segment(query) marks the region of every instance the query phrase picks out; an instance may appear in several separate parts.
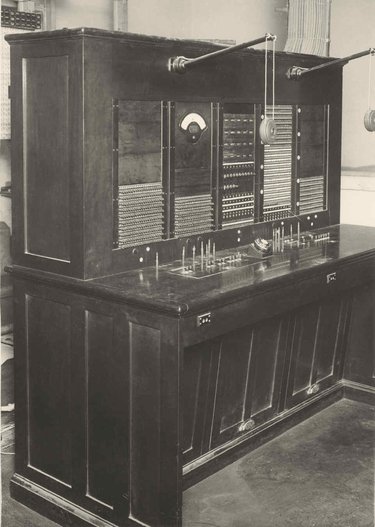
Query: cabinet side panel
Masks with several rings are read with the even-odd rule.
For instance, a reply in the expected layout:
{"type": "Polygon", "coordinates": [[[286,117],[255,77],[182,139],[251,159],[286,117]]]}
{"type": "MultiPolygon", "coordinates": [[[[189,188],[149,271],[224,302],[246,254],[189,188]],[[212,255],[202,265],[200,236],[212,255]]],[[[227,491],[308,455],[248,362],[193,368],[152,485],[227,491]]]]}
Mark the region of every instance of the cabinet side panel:
{"type": "Polygon", "coordinates": [[[71,353],[71,309],[68,305],[29,295],[26,298],[26,323],[28,350],[27,359],[28,445],[28,461],[29,467],[45,474],[70,486],[72,475],[71,423],[71,396],[70,375],[71,353]]]}
{"type": "Polygon", "coordinates": [[[23,117],[24,169],[25,245],[24,249],[26,253],[59,260],[70,261],[69,183],[69,162],[68,149],[69,145],[68,122],[68,57],[64,55],[51,57],[23,58],[23,117]]]}
{"type": "Polygon", "coordinates": [[[154,525],[158,520],[156,516],[159,509],[160,475],[160,355],[161,348],[160,339],[160,330],[131,322],[130,327],[130,380],[131,384],[130,395],[130,484],[131,491],[130,502],[131,517],[147,525],[154,525]]]}

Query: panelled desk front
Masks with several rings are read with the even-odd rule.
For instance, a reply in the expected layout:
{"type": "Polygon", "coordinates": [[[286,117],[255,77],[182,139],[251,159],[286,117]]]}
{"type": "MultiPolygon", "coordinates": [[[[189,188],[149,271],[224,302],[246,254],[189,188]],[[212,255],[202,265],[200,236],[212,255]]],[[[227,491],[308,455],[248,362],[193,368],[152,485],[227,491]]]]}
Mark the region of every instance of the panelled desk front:
{"type": "Polygon", "coordinates": [[[15,285],[16,325],[17,425],[16,472],[11,483],[13,496],[65,525],[121,526],[125,525],[180,526],[182,521],[182,489],[281,431],[349,392],[366,397],[372,393],[373,371],[371,364],[373,347],[375,228],[340,225],[319,230],[311,246],[244,263],[235,260],[227,268],[201,279],[178,274],[178,262],[156,268],[152,266],[102,278],[83,280],[15,266],[11,268],[15,285]]]}

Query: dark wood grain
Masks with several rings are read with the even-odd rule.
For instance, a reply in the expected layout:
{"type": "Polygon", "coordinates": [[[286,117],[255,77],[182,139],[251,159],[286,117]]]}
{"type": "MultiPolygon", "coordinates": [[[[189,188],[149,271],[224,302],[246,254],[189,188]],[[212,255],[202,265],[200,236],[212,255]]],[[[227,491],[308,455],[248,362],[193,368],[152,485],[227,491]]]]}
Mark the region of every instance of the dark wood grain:
{"type": "Polygon", "coordinates": [[[71,339],[70,324],[71,310],[69,305],[44,299],[37,296],[27,295],[26,300],[26,308],[28,383],[28,420],[29,466],[68,485],[71,485],[72,471],[71,414],[72,409],[70,376],[71,360],[71,339]]]}
{"type": "Polygon", "coordinates": [[[348,305],[345,294],[316,303],[311,304],[301,309],[294,315],[292,324],[290,346],[291,359],[288,382],[288,388],[286,405],[288,408],[299,403],[335,383],[339,376],[339,366],[343,359],[343,338],[345,334],[348,305]]]}
{"type": "Polygon", "coordinates": [[[347,344],[344,377],[345,379],[368,386],[375,386],[375,285],[372,283],[357,289],[353,292],[351,316],[349,324],[349,335],[347,344]]]}
{"type": "Polygon", "coordinates": [[[113,447],[109,447],[113,433],[116,428],[116,423],[112,409],[115,394],[111,392],[114,384],[111,380],[113,373],[113,366],[110,359],[114,356],[113,344],[114,329],[112,316],[104,315],[86,310],[86,343],[87,377],[86,381],[87,397],[87,495],[110,505],[113,503],[115,479],[114,475],[115,463],[113,447]]]}
{"type": "Polygon", "coordinates": [[[212,355],[217,347],[217,342],[207,342],[185,349],[184,354],[183,391],[183,444],[184,464],[185,464],[201,455],[203,451],[203,444],[207,423],[207,419],[209,419],[208,410],[212,402],[212,393],[214,384],[209,381],[212,377],[212,355]]]}
{"type": "Polygon", "coordinates": [[[319,319],[319,331],[317,337],[315,355],[315,377],[312,381],[318,383],[333,377],[337,373],[336,368],[336,358],[338,353],[342,354],[343,349],[342,344],[342,338],[345,327],[345,317],[347,305],[345,302],[345,296],[337,306],[337,299],[329,299],[320,306],[319,319]],[[336,328],[337,333],[331,328],[336,328]]]}
{"type": "Polygon", "coordinates": [[[131,493],[130,500],[132,517],[145,523],[157,523],[160,519],[155,515],[158,510],[158,496],[160,481],[160,467],[158,461],[160,454],[160,335],[159,329],[132,323],[130,327],[130,367],[131,387],[130,444],[131,454],[130,477],[131,493]]]}
{"type": "Polygon", "coordinates": [[[284,318],[274,318],[262,322],[254,327],[253,332],[253,354],[251,367],[250,388],[248,392],[247,409],[245,417],[250,417],[254,418],[257,424],[264,422],[277,413],[280,400],[281,376],[284,360],[286,335],[288,327],[288,320],[284,318]]]}
{"type": "Polygon", "coordinates": [[[118,101],[119,108],[118,115],[118,142],[119,146],[118,157],[118,171],[119,169],[118,181],[119,185],[148,183],[161,181],[161,162],[162,158],[161,131],[161,103],[149,101],[118,101]]]}
{"type": "Polygon", "coordinates": [[[69,162],[68,111],[68,56],[55,57],[27,58],[23,62],[24,96],[23,102],[24,112],[24,147],[25,163],[24,170],[25,192],[25,226],[26,230],[25,251],[44,257],[70,261],[70,212],[69,162]]]}
{"type": "Polygon", "coordinates": [[[223,338],[220,343],[218,362],[218,370],[215,382],[215,394],[214,407],[212,419],[212,425],[210,448],[215,448],[217,445],[230,439],[238,433],[238,428],[244,419],[244,415],[247,386],[249,374],[249,368],[252,334],[250,328],[245,328],[234,333],[230,333],[223,338]]]}

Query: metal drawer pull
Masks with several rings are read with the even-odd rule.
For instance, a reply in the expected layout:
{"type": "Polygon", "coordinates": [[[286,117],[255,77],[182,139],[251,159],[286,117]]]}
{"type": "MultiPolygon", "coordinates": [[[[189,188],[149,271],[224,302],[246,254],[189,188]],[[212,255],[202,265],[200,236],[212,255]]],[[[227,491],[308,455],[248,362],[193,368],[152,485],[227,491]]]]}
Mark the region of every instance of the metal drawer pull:
{"type": "Polygon", "coordinates": [[[249,419],[246,421],[244,421],[239,425],[238,430],[240,432],[251,430],[255,426],[255,422],[253,419],[249,419]]]}
{"type": "Polygon", "coordinates": [[[316,384],[311,386],[307,389],[307,394],[309,395],[316,394],[319,390],[319,386],[316,384]]]}

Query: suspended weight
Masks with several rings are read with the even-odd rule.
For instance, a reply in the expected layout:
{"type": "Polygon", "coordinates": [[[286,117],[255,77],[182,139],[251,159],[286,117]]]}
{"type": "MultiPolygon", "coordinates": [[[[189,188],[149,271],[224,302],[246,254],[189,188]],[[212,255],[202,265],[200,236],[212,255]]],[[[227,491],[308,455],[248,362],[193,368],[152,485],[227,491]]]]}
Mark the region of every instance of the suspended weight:
{"type": "Polygon", "coordinates": [[[277,126],[275,120],[267,117],[266,118],[265,116],[260,125],[259,131],[262,142],[267,145],[272,144],[276,141],[277,133],[277,126]]]}
{"type": "Polygon", "coordinates": [[[375,130],[375,109],[368,109],[364,117],[364,125],[367,131],[368,130],[370,132],[374,132],[375,130]]]}

